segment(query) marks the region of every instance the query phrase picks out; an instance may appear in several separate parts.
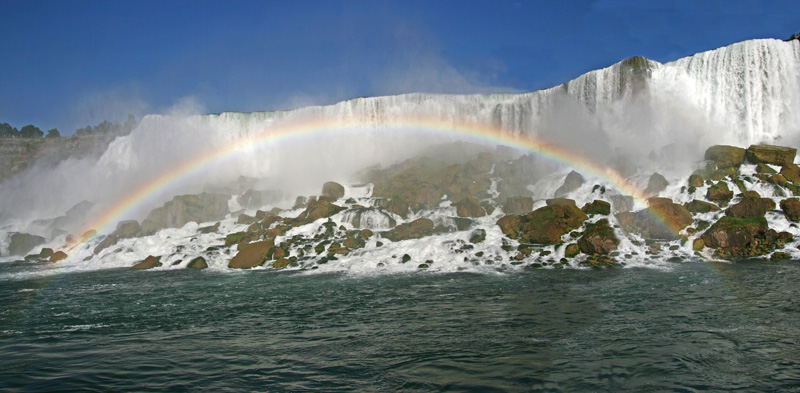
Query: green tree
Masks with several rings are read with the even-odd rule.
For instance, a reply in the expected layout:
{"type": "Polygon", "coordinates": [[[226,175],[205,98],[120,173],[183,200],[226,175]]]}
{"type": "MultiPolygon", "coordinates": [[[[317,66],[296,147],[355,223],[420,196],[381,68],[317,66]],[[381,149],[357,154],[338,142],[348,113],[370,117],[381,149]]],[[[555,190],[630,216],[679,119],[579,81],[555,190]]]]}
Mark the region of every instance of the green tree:
{"type": "Polygon", "coordinates": [[[46,137],[47,138],[57,138],[61,137],[59,130],[57,128],[53,128],[55,129],[48,130],[46,137]]]}
{"type": "Polygon", "coordinates": [[[45,134],[39,128],[32,125],[25,125],[19,132],[19,136],[23,138],[40,138],[45,134]]]}
{"type": "Polygon", "coordinates": [[[19,136],[19,132],[16,128],[11,126],[7,123],[0,123],[0,137],[17,137],[19,136]]]}

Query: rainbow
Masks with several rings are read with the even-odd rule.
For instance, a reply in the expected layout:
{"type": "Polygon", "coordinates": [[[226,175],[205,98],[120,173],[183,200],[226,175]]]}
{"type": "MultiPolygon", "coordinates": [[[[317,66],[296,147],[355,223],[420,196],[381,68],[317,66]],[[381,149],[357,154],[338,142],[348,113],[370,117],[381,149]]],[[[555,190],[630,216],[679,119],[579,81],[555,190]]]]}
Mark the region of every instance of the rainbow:
{"type": "Polygon", "coordinates": [[[345,120],[317,119],[294,122],[289,122],[265,129],[255,135],[237,140],[229,144],[213,148],[185,161],[143,184],[123,199],[113,205],[86,226],[84,234],[66,248],[71,249],[89,240],[134,209],[180,180],[199,173],[205,168],[225,160],[246,149],[250,149],[272,144],[276,144],[320,134],[364,130],[387,132],[421,131],[454,136],[465,139],[508,146],[523,151],[527,151],[610,182],[623,194],[632,195],[637,201],[646,199],[644,193],[612,169],[601,165],[565,148],[550,144],[533,136],[511,133],[493,125],[422,117],[406,118],[398,117],[377,122],[361,118],[345,120]]]}

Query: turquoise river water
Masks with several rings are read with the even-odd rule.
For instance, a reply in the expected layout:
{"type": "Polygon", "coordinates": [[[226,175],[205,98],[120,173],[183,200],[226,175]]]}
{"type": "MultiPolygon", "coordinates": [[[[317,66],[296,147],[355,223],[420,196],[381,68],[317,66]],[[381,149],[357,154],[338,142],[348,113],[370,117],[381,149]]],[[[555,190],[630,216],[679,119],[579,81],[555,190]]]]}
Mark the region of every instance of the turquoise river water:
{"type": "Polygon", "coordinates": [[[47,275],[28,274],[44,267],[0,265],[0,341],[0,391],[357,391],[553,391],[661,392],[730,391],[800,392],[800,262],[751,262],[728,264],[704,262],[675,263],[669,269],[535,270],[488,274],[460,273],[426,273],[357,277],[338,274],[313,274],[267,271],[225,272],[182,270],[158,271],[107,270],[47,275]]]}

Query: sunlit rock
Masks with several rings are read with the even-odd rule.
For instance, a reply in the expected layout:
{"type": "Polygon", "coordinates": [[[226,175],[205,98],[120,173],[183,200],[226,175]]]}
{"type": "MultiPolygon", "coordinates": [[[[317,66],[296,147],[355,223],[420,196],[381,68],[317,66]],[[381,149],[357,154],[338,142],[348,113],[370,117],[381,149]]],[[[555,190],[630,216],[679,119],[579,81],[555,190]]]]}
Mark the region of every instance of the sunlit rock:
{"type": "Polygon", "coordinates": [[[518,239],[522,242],[534,244],[556,244],[561,242],[561,236],[567,232],[580,227],[581,223],[589,217],[574,205],[567,205],[558,205],[546,206],[524,215],[510,215],[502,217],[497,223],[505,235],[512,239],[518,239]]]}
{"type": "Polygon", "coordinates": [[[746,157],[749,162],[756,164],[761,163],[782,166],[793,163],[796,155],[797,149],[788,147],[769,145],[750,145],[746,152],[746,157]]]}
{"type": "Polygon", "coordinates": [[[746,150],[744,148],[725,145],[716,145],[708,148],[705,153],[705,159],[712,161],[716,164],[717,169],[733,168],[738,169],[740,165],[744,162],[746,150]]]}
{"type": "Polygon", "coordinates": [[[160,267],[163,265],[160,261],[160,257],[150,255],[142,261],[138,263],[131,267],[131,270],[140,270],[151,269],[156,267],[160,267]]]}
{"type": "Polygon", "coordinates": [[[239,269],[247,269],[263,265],[265,261],[271,259],[271,255],[275,247],[274,241],[271,239],[261,241],[247,244],[242,246],[238,253],[229,262],[228,267],[239,269]]]}

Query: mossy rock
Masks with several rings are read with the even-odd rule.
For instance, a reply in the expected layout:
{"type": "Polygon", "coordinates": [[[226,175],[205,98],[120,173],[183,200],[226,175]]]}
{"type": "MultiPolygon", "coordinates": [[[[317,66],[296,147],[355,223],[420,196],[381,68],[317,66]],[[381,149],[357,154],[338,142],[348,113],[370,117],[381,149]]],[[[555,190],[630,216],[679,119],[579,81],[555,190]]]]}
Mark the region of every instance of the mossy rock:
{"type": "Polygon", "coordinates": [[[747,148],[746,157],[749,162],[757,164],[761,163],[774,165],[778,166],[782,166],[793,163],[796,155],[797,149],[789,147],[770,145],[752,145],[747,148]]]}
{"type": "Polygon", "coordinates": [[[717,203],[724,206],[733,198],[733,193],[728,187],[726,183],[720,181],[710,186],[707,191],[706,195],[706,199],[717,203]]]}
{"type": "Polygon", "coordinates": [[[699,200],[692,200],[683,206],[691,213],[696,214],[705,213],[717,211],[721,210],[717,205],[707,202],[699,200]]]}
{"type": "Polygon", "coordinates": [[[193,259],[187,264],[186,268],[197,269],[204,269],[208,268],[208,265],[206,259],[201,256],[193,259]]]}
{"type": "Polygon", "coordinates": [[[704,242],[705,246],[716,249],[718,256],[729,258],[746,257],[759,255],[763,255],[763,250],[758,248],[760,241],[766,239],[766,232],[768,229],[768,224],[766,218],[762,217],[748,218],[737,218],[729,216],[723,216],[720,220],[713,224],[701,237],[704,242]]]}
{"type": "Polygon", "coordinates": [[[561,236],[570,231],[579,228],[582,222],[588,218],[580,209],[573,205],[558,205],[546,206],[522,216],[512,215],[502,217],[497,223],[505,235],[513,239],[518,239],[522,242],[534,244],[556,244],[561,242],[561,236]]]}
{"type": "Polygon", "coordinates": [[[291,262],[291,260],[287,258],[279,258],[272,264],[273,268],[281,269],[287,267],[291,262]]]}
{"type": "Polygon", "coordinates": [[[585,204],[581,209],[585,214],[590,215],[596,214],[605,215],[609,215],[611,211],[611,203],[601,200],[594,200],[593,202],[585,204]]]}
{"type": "Polygon", "coordinates": [[[613,229],[610,227],[607,219],[602,219],[593,224],[588,226],[584,233],[578,241],[578,245],[581,251],[586,254],[607,254],[618,248],[620,241],[616,236],[613,229]]]}
{"type": "Polygon", "coordinates": [[[579,254],[580,252],[580,248],[578,244],[576,243],[572,243],[568,245],[567,245],[565,249],[565,257],[568,258],[573,258],[579,254]]]}
{"type": "Polygon", "coordinates": [[[705,153],[705,159],[712,161],[716,164],[717,168],[739,167],[745,161],[746,150],[743,148],[725,145],[716,145],[708,148],[705,153]]]}

